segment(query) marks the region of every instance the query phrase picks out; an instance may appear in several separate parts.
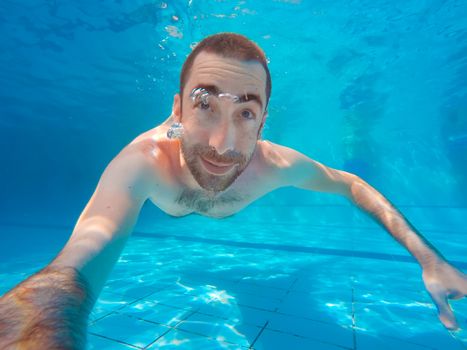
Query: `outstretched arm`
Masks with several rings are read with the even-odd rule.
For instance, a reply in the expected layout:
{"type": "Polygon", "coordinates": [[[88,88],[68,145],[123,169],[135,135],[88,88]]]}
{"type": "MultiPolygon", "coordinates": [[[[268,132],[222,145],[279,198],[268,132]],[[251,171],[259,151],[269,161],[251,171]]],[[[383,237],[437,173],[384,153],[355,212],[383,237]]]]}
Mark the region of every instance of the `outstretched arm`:
{"type": "Polygon", "coordinates": [[[438,316],[445,327],[449,329],[458,329],[456,320],[447,300],[461,298],[467,295],[467,278],[463,273],[452,266],[433,245],[414,228],[410,223],[382,194],[356,175],[330,168],[311,159],[296,151],[286,147],[278,146],[278,150],[290,165],[283,171],[285,184],[309,190],[336,193],[345,196],[360,208],[371,216],[390,233],[392,237],[402,244],[419,263],[423,270],[422,278],[428,291],[438,310],[438,316]]]}
{"type": "Polygon", "coordinates": [[[143,204],[151,190],[148,158],[145,154],[145,145],[135,144],[127,147],[107,166],[92,197],[80,217],[69,240],[58,256],[44,269],[32,276],[4,295],[0,300],[0,349],[84,349],[88,315],[110,272],[117,260],[131,232],[143,204]]]}
{"type": "MultiPolygon", "coordinates": [[[[372,187],[360,178],[352,179],[349,187],[350,191],[348,196],[355,204],[375,218],[386,230],[410,252],[420,264],[423,270],[422,276],[427,290],[438,309],[438,315],[441,321],[446,328],[454,330],[459,328],[452,310],[447,299],[458,299],[467,295],[467,278],[462,272],[453,267],[433,245],[420,233],[409,222],[388,200],[372,187]]],[[[344,173],[343,177],[350,177],[344,173]]]]}

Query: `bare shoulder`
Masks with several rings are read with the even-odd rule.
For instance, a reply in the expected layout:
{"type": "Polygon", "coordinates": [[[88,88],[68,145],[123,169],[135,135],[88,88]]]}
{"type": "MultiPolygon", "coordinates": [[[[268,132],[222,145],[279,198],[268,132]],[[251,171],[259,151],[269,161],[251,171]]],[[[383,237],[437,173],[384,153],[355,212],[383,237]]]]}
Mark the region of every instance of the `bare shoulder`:
{"type": "Polygon", "coordinates": [[[259,141],[259,146],[260,152],[265,163],[269,166],[273,168],[285,170],[293,167],[299,162],[309,158],[294,149],[278,144],[272,142],[267,140],[259,141]]]}
{"type": "Polygon", "coordinates": [[[171,154],[176,146],[172,140],[156,137],[155,130],[149,130],[136,138],[121,150],[110,162],[106,168],[101,178],[101,182],[106,183],[112,182],[113,186],[122,186],[134,188],[135,191],[145,196],[150,196],[152,191],[159,181],[164,176],[163,172],[170,168],[171,160],[171,154]]]}
{"type": "Polygon", "coordinates": [[[116,157],[114,160],[127,159],[128,162],[136,162],[136,166],[141,169],[148,168],[154,170],[154,166],[156,165],[160,168],[166,165],[165,163],[170,161],[171,155],[178,147],[178,141],[172,140],[165,137],[167,130],[166,123],[164,123],[139,135],[126,146],[122,150],[116,157]]]}
{"type": "Polygon", "coordinates": [[[275,187],[280,187],[287,186],[291,184],[289,180],[293,171],[296,167],[300,154],[293,149],[267,140],[260,140],[257,145],[256,156],[256,172],[262,174],[263,178],[268,178],[271,180],[275,187]]]}
{"type": "Polygon", "coordinates": [[[262,141],[262,153],[266,162],[273,168],[276,169],[281,186],[294,186],[300,188],[318,191],[336,192],[343,193],[345,192],[344,184],[352,180],[354,175],[335,169],[329,167],[292,148],[266,141],[262,141]]]}

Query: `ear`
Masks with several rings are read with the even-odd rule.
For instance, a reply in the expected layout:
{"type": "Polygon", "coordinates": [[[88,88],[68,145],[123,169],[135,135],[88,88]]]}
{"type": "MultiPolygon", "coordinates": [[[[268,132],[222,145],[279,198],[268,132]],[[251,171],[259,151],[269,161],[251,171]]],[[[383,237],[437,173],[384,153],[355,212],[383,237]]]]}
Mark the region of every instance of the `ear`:
{"type": "Polygon", "coordinates": [[[172,114],[174,122],[178,122],[177,123],[181,122],[181,103],[182,103],[180,95],[178,93],[174,95],[174,97],[172,109],[172,114]]]}
{"type": "Polygon", "coordinates": [[[263,131],[266,119],[268,115],[268,111],[266,110],[263,115],[263,116],[258,132],[257,138],[258,140],[261,139],[262,135],[262,131],[263,131]]]}

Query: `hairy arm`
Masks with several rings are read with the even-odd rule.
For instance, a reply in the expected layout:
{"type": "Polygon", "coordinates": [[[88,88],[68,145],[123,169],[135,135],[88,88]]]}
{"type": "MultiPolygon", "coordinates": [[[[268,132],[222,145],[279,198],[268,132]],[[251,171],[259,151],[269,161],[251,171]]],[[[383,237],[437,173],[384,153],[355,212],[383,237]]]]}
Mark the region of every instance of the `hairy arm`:
{"type": "Polygon", "coordinates": [[[122,251],[136,221],[141,208],[151,191],[151,165],[145,153],[149,145],[138,143],[126,147],[105,169],[94,193],[79,219],[68,242],[55,259],[45,268],[21,283],[0,299],[0,349],[82,349],[85,345],[86,328],[88,315],[110,272],[122,251]]]}
{"type": "Polygon", "coordinates": [[[0,349],[10,350],[17,349],[84,349],[85,344],[87,317],[92,307],[93,299],[89,292],[89,287],[86,281],[78,271],[70,267],[66,268],[56,269],[49,266],[24,281],[0,299],[0,349]]]}
{"type": "Polygon", "coordinates": [[[283,175],[284,184],[315,191],[328,192],[343,195],[372,217],[395,239],[408,250],[413,257],[417,260],[423,270],[422,275],[426,288],[438,309],[439,317],[444,326],[450,329],[456,329],[458,326],[447,299],[458,299],[467,295],[467,280],[464,274],[449,264],[440,252],[424,237],[413,226],[394,205],[373,187],[356,175],[343,171],[336,170],[319,163],[292,149],[276,145],[277,153],[286,160],[283,175]]]}

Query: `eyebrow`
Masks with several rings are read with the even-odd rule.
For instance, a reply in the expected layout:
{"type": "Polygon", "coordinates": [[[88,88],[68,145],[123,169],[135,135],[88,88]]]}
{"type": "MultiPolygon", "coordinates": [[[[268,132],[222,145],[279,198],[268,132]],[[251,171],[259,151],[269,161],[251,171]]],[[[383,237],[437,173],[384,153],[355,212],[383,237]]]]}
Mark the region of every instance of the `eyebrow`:
{"type": "MultiPolygon", "coordinates": [[[[258,94],[248,93],[247,94],[237,95],[239,99],[237,103],[246,103],[251,101],[256,102],[258,103],[262,111],[263,107],[263,104],[258,94]]],[[[199,84],[201,85],[197,85],[194,89],[200,88],[204,89],[210,93],[210,94],[217,95],[224,93],[215,85],[207,85],[199,84]]]]}

